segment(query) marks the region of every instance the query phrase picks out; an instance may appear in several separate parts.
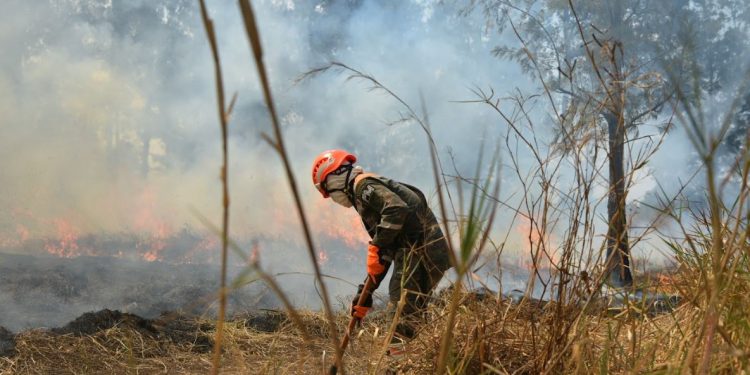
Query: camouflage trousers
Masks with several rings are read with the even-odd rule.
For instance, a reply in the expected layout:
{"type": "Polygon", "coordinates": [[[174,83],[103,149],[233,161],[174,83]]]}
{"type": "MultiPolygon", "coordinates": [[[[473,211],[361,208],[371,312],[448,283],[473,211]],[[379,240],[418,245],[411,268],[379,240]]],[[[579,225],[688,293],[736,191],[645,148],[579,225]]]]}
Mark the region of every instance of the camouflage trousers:
{"type": "Polygon", "coordinates": [[[433,291],[442,278],[445,272],[450,268],[449,249],[443,237],[431,243],[420,247],[407,248],[396,253],[393,263],[393,272],[389,284],[390,305],[388,315],[392,317],[395,315],[402,291],[406,291],[405,302],[399,317],[399,322],[396,329],[396,333],[406,338],[412,338],[416,333],[417,326],[423,321],[423,314],[429,302],[433,291]]]}

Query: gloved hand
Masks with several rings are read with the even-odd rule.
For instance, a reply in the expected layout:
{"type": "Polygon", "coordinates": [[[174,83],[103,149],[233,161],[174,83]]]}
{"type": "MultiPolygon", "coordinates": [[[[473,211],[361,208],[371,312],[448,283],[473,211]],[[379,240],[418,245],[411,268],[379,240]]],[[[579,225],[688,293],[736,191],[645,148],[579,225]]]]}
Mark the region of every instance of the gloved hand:
{"type": "Polygon", "coordinates": [[[367,263],[367,272],[375,281],[385,276],[386,271],[387,273],[387,268],[385,264],[391,261],[390,256],[383,257],[387,251],[384,251],[374,244],[370,243],[368,246],[367,263]]]}
{"type": "Polygon", "coordinates": [[[364,286],[365,285],[361,284],[358,286],[358,290],[352,302],[351,309],[351,315],[356,318],[363,319],[366,315],[369,310],[372,306],[373,302],[371,291],[366,294],[368,294],[362,305],[358,305],[359,300],[364,290],[364,286]]]}

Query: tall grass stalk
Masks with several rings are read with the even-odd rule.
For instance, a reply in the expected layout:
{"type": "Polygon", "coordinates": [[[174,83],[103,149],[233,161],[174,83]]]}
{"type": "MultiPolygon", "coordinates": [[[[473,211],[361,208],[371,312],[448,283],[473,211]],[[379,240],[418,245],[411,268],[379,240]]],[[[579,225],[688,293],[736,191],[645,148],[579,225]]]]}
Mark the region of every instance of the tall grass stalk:
{"type": "Polygon", "coordinates": [[[335,321],[326,285],[321,275],[320,267],[318,264],[311,233],[286,149],[283,136],[273,100],[266,70],[263,59],[263,54],[259,31],[256,22],[254,12],[249,0],[238,0],[246,32],[254,58],[264,97],[274,129],[274,137],[265,136],[266,141],[276,150],[282,160],[300,219],[308,252],[315,274],[315,279],[320,287],[323,300],[323,306],[330,331],[331,343],[335,349],[335,363],[337,368],[342,368],[342,352],[335,321]]]}
{"type": "Polygon", "coordinates": [[[379,374],[383,361],[399,322],[401,314],[406,303],[406,298],[408,291],[402,287],[400,296],[396,308],[393,319],[382,341],[379,351],[376,351],[377,360],[375,365],[370,374],[379,374]]]}
{"type": "MultiPolygon", "coordinates": [[[[490,172],[485,182],[483,189],[479,188],[480,175],[482,168],[482,152],[480,151],[475,173],[475,181],[471,193],[468,214],[459,219],[458,230],[460,234],[458,251],[460,255],[455,263],[456,279],[452,291],[448,308],[444,334],[442,335],[439,353],[436,362],[436,374],[443,374],[448,370],[447,365],[453,343],[453,333],[456,315],[458,310],[462,292],[464,279],[486,244],[491,230],[497,207],[497,200],[491,200],[480,191],[488,191],[494,185],[491,197],[497,197],[499,193],[500,182],[498,157],[496,153],[490,165],[490,172]]],[[[442,195],[442,190],[438,185],[438,196],[442,195]]],[[[446,230],[450,230],[448,223],[444,222],[446,230]]],[[[431,147],[431,153],[436,153],[435,149],[431,147]]]]}
{"type": "MultiPolygon", "coordinates": [[[[214,25],[208,13],[204,0],[200,0],[201,15],[209,42],[214,63],[222,143],[222,161],[221,176],[223,197],[222,202],[222,254],[219,296],[219,306],[213,355],[211,373],[218,374],[221,366],[221,356],[228,289],[227,284],[227,271],[229,236],[229,220],[228,159],[227,124],[236,99],[236,94],[225,111],[225,102],[222,73],[214,25]]],[[[332,343],[336,349],[336,363],[340,364],[341,358],[337,333],[326,286],[321,277],[310,234],[286,152],[263,64],[259,38],[252,11],[249,2],[240,1],[240,7],[254,54],[265,97],[271,116],[275,132],[275,141],[264,135],[266,139],[282,157],[301,219],[315,272],[316,279],[322,290],[324,305],[331,333],[332,343]]],[[[292,320],[299,328],[305,341],[310,340],[299,316],[275,280],[261,269],[258,264],[251,264],[246,271],[252,271],[262,279],[280,298],[292,320]]],[[[244,285],[242,273],[233,283],[232,288],[244,285]]]]}
{"type": "MultiPolygon", "coordinates": [[[[747,325],[734,320],[733,312],[736,308],[733,289],[750,286],[750,280],[747,276],[750,271],[747,260],[749,246],[747,242],[748,220],[746,203],[748,198],[748,172],[750,165],[747,146],[737,157],[739,170],[731,170],[724,179],[719,177],[716,164],[719,148],[730,125],[740,99],[750,86],[750,70],[748,70],[737,90],[739,94],[733,100],[717,129],[706,122],[700,95],[687,94],[680,83],[676,85],[677,98],[681,109],[678,115],[694,147],[699,153],[705,173],[706,197],[709,212],[693,216],[700,225],[704,225],[706,230],[692,235],[705,250],[698,250],[692,245],[694,254],[699,258],[694,264],[700,269],[702,286],[695,297],[699,298],[706,294],[698,306],[703,316],[700,328],[681,366],[703,374],[711,372],[718,338],[732,348],[742,348],[735,341],[749,342],[750,329],[739,329],[733,336],[727,332],[747,325]],[[734,205],[726,207],[720,181],[728,181],[735,172],[739,178],[739,192],[734,205]],[[706,261],[699,261],[707,251],[706,261]]],[[[694,64],[691,85],[700,86],[700,73],[694,64]]],[[[674,81],[678,82],[675,74],[667,68],[674,81]]],[[[685,231],[685,236],[689,238],[691,234],[685,231]]]]}
{"type": "Polygon", "coordinates": [[[227,272],[229,228],[229,214],[228,167],[228,157],[227,124],[229,115],[225,103],[223,80],[219,54],[213,22],[208,14],[204,0],[200,0],[201,15],[213,57],[216,85],[218,113],[221,130],[222,154],[221,178],[222,186],[222,227],[221,236],[222,240],[221,257],[221,269],[219,295],[219,306],[213,355],[211,373],[218,374],[220,366],[227,298],[226,282],[227,272]]]}

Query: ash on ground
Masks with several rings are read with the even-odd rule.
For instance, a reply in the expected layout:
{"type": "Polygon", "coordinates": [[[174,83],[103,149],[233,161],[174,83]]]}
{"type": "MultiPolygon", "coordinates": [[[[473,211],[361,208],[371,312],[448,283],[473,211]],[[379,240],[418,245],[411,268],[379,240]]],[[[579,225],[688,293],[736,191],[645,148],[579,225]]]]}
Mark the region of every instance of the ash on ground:
{"type": "Polygon", "coordinates": [[[232,320],[244,322],[245,327],[253,329],[260,332],[270,333],[279,331],[289,320],[287,313],[279,310],[262,310],[249,313],[245,313],[235,316],[232,320]]]}
{"type": "Polygon", "coordinates": [[[114,328],[125,328],[136,331],[142,335],[164,340],[179,345],[189,345],[192,351],[203,353],[210,351],[214,345],[209,332],[214,329],[213,325],[206,321],[172,312],[167,312],[154,319],[146,319],[135,314],[125,313],[115,310],[104,309],[96,312],[87,312],[62,327],[49,329],[49,333],[55,335],[62,335],[71,334],[77,336],[84,336],[93,335],[99,332],[114,328]]]}
{"type": "MultiPolygon", "coordinates": [[[[32,328],[58,327],[88,312],[111,309],[149,319],[158,318],[162,312],[172,311],[189,316],[213,316],[215,312],[219,270],[217,265],[173,264],[125,260],[109,257],[91,257],[85,256],[69,259],[0,253],[0,325],[14,332],[32,328]]],[[[234,291],[228,297],[229,313],[250,311],[261,308],[273,308],[279,305],[275,297],[259,282],[234,291]]],[[[115,321],[122,317],[111,317],[115,321]]]]}

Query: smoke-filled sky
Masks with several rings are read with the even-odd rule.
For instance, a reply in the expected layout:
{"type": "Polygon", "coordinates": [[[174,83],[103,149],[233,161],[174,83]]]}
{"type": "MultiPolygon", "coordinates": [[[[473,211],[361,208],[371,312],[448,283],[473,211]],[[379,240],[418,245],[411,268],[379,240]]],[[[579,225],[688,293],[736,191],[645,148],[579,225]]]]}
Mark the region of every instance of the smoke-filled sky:
{"type": "MultiPolygon", "coordinates": [[[[31,238],[69,234],[175,231],[186,227],[205,231],[194,212],[220,223],[220,141],[212,61],[196,0],[39,0],[8,0],[0,14],[0,234],[5,245],[31,238]]],[[[297,180],[318,241],[351,237],[346,243],[354,249],[367,238],[354,213],[321,199],[309,181],[309,168],[315,155],[328,148],[345,148],[357,154],[365,169],[417,185],[430,194],[434,192],[425,134],[413,123],[386,125],[399,118],[402,106],[381,92],[369,92],[369,84],[330,72],[295,85],[294,80],[305,71],[337,60],[372,75],[417,108],[423,94],[441,156],[448,163],[453,154],[458,172],[471,176],[481,142],[494,146],[507,129],[501,119],[485,105],[456,102],[474,98],[472,87],[493,88],[501,96],[520,90],[535,93],[539,85],[514,63],[495,58],[490,51],[497,45],[518,45],[512,33],[499,34],[487,27],[483,13],[458,14],[462,6],[431,0],[393,1],[313,1],[273,0],[254,2],[272,86],[297,180]]],[[[230,154],[231,234],[239,238],[277,238],[302,244],[298,221],[279,158],[260,136],[271,129],[236,2],[207,1],[216,26],[227,95],[239,94],[230,126],[230,154]]],[[[676,176],[689,175],[694,164],[680,162],[691,146],[677,130],[631,193],[633,201],[647,194],[656,177],[665,186],[676,184],[676,176]],[[686,170],[675,173],[675,164],[686,170]]],[[[504,198],[519,193],[519,185],[502,185],[504,198]]],[[[498,226],[508,225],[511,214],[500,208],[498,226]]],[[[537,107],[531,114],[542,120],[550,114],[537,107]]],[[[300,248],[288,249],[290,257],[305,256],[300,248]]]]}
{"type": "MultiPolygon", "coordinates": [[[[0,206],[6,214],[0,220],[0,228],[5,236],[29,236],[55,234],[56,223],[65,220],[79,233],[151,230],[161,223],[177,230],[185,224],[200,227],[190,210],[194,209],[218,223],[220,147],[212,64],[196,1],[79,1],[55,0],[34,2],[11,1],[2,16],[0,95],[2,108],[0,185],[4,186],[0,206]]],[[[314,225],[331,220],[349,225],[353,214],[321,200],[308,181],[311,158],[324,149],[347,148],[358,154],[364,168],[425,186],[429,179],[425,136],[415,124],[385,125],[398,118],[400,109],[392,99],[380,93],[369,93],[364,82],[345,82],[344,76],[331,73],[295,86],[293,80],[305,71],[336,59],[371,74],[415,105],[423,92],[436,128],[436,139],[443,149],[452,148],[460,168],[474,164],[474,151],[483,136],[491,135],[497,119],[477,105],[449,104],[451,100],[471,99],[470,86],[496,83],[505,90],[524,83],[513,64],[501,62],[491,56],[481,17],[459,17],[453,7],[445,8],[428,1],[380,3],[355,1],[327,2],[259,1],[256,6],[272,83],[298,181],[314,225]]],[[[249,237],[255,234],[297,236],[296,219],[278,157],[259,135],[271,131],[236,4],[227,2],[208,2],[216,24],[228,96],[236,92],[239,96],[230,127],[230,177],[232,201],[232,233],[249,237]]]]}

